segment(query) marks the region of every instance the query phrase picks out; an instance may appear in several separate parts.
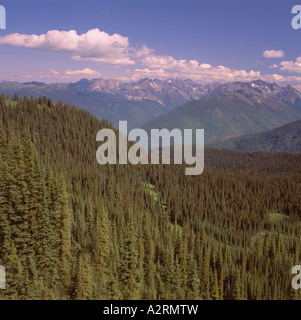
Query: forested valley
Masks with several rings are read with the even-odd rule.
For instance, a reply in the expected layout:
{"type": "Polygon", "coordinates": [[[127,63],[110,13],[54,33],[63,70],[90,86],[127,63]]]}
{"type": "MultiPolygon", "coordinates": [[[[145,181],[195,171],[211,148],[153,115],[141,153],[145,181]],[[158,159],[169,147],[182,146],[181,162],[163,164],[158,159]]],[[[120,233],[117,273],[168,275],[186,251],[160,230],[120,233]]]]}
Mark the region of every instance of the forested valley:
{"type": "Polygon", "coordinates": [[[301,292],[291,288],[292,267],[301,263],[301,154],[256,152],[252,153],[210,149],[205,149],[205,172],[199,176],[185,176],[185,165],[99,165],[96,160],[96,134],[101,128],[112,127],[106,120],[100,121],[89,113],[60,102],[55,103],[47,98],[8,97],[1,95],[0,100],[0,265],[5,266],[7,278],[6,290],[0,290],[0,299],[76,299],[80,300],[157,299],[196,299],[224,300],[301,299],[301,292]]]}

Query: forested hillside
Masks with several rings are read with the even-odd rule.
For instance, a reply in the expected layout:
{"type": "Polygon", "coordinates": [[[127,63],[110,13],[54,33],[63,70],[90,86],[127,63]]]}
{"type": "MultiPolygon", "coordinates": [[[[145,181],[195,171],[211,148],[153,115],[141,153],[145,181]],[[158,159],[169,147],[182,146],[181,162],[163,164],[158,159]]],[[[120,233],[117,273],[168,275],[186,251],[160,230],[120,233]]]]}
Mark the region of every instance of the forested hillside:
{"type": "Polygon", "coordinates": [[[7,290],[0,290],[0,299],[301,299],[301,293],[291,288],[291,268],[301,262],[301,154],[282,154],[248,153],[207,149],[205,153],[205,172],[199,176],[185,176],[184,166],[176,165],[131,166],[117,165],[100,166],[96,160],[96,134],[101,128],[110,126],[105,120],[101,122],[86,112],[61,103],[53,103],[47,98],[29,99],[9,98],[2,95],[0,99],[0,265],[5,266],[7,274],[7,290]]]}
{"type": "Polygon", "coordinates": [[[105,118],[118,127],[118,120],[127,120],[130,127],[134,128],[153,119],[166,112],[172,109],[170,106],[164,106],[157,102],[146,99],[142,101],[131,101],[119,95],[112,96],[112,94],[103,92],[91,92],[74,87],[59,83],[47,85],[42,83],[37,83],[37,82],[21,84],[17,82],[6,82],[1,84],[0,85],[0,92],[13,96],[16,92],[20,98],[26,96],[36,98],[42,96],[46,96],[52,99],[52,101],[58,101],[63,100],[70,105],[75,105],[78,107],[88,111],[100,119],[105,118]]]}
{"type": "Polygon", "coordinates": [[[301,118],[301,100],[298,96],[294,101],[282,100],[274,96],[261,96],[241,90],[240,91],[228,92],[215,96],[211,96],[195,101],[187,103],[171,111],[162,115],[143,126],[149,133],[152,128],[157,128],[161,129],[165,128],[169,129],[178,128],[183,131],[187,128],[193,129],[197,129],[201,128],[205,130],[205,144],[211,144],[223,141],[230,138],[253,134],[276,128],[287,124],[301,118]]]}
{"type": "Polygon", "coordinates": [[[279,152],[301,152],[301,119],[290,123],[286,125],[272,130],[266,131],[251,135],[242,136],[226,140],[222,142],[216,143],[212,145],[215,148],[223,148],[244,151],[256,151],[279,152]]]}

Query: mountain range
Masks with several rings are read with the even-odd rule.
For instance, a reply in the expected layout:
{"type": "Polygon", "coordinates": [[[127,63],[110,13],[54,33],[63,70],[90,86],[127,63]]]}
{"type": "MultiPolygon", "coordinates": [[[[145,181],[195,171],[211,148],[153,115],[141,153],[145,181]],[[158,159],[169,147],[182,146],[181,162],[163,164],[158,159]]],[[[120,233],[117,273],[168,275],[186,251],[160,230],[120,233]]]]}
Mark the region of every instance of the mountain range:
{"type": "Polygon", "coordinates": [[[19,97],[28,96],[46,96],[55,101],[62,101],[69,104],[74,105],[90,112],[101,119],[104,118],[113,123],[113,125],[118,126],[118,120],[127,120],[130,128],[138,127],[175,108],[189,101],[195,100],[207,95],[209,91],[214,89],[217,85],[204,86],[196,83],[190,80],[170,79],[164,81],[156,79],[143,79],[136,82],[131,82],[127,83],[116,80],[95,79],[93,80],[83,79],[75,83],[61,83],[47,84],[40,82],[30,82],[24,83],[3,81],[0,85],[0,92],[12,96],[16,93],[19,97]]]}
{"type": "Polygon", "coordinates": [[[191,80],[171,79],[164,80],[154,79],[144,79],[134,82],[124,82],[117,80],[96,79],[92,80],[83,79],[74,83],[63,83],[47,84],[39,82],[22,83],[16,82],[0,82],[0,92],[12,96],[16,93],[20,96],[26,95],[35,97],[42,96],[50,97],[54,101],[61,101],[79,107],[92,113],[100,119],[104,118],[117,127],[120,120],[127,120],[129,128],[143,127],[147,130],[154,128],[169,128],[192,129],[201,128],[205,129],[205,139],[207,144],[225,140],[243,135],[252,134],[276,128],[301,118],[301,93],[291,86],[282,87],[274,83],[269,83],[259,80],[248,82],[216,83],[202,85],[191,80]]]}
{"type": "Polygon", "coordinates": [[[170,130],[176,128],[183,130],[187,128],[194,129],[201,128],[205,130],[205,143],[212,143],[243,135],[256,133],[276,128],[301,118],[301,105],[300,92],[289,86],[282,88],[274,84],[270,85],[260,81],[249,84],[243,84],[239,83],[230,85],[221,86],[215,90],[217,96],[208,96],[198,100],[187,103],[149,122],[144,128],[149,131],[153,128],[166,128],[170,130]]]}

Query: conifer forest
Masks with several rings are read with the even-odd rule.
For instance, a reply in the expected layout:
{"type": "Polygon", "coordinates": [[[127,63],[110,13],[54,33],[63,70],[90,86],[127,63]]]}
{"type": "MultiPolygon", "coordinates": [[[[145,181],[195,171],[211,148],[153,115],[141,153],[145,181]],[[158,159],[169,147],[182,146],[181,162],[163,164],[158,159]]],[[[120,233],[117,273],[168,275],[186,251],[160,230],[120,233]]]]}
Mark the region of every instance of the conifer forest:
{"type": "Polygon", "coordinates": [[[36,98],[0,95],[0,264],[6,267],[6,290],[0,290],[0,300],[218,300],[301,300],[301,291],[292,289],[292,267],[301,263],[301,153],[287,153],[245,152],[205,148],[205,172],[198,176],[185,176],[185,165],[99,165],[96,160],[97,147],[96,134],[101,128],[114,128],[105,119],[99,120],[86,111],[44,97],[36,98]]]}

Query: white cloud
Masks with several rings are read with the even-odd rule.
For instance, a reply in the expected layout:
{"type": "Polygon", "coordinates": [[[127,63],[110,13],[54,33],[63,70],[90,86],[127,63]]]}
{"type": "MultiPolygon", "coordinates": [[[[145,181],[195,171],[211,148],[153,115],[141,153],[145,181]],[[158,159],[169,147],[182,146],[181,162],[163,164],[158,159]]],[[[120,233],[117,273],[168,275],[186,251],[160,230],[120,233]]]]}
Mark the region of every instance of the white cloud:
{"type": "Polygon", "coordinates": [[[137,80],[143,78],[158,78],[163,79],[172,78],[173,76],[173,74],[166,72],[163,68],[159,69],[151,69],[145,68],[143,69],[135,69],[133,74],[132,75],[131,79],[133,80],[137,80]]]}
{"type": "Polygon", "coordinates": [[[270,75],[264,75],[262,78],[262,80],[264,80],[268,82],[284,83],[285,84],[292,83],[296,83],[301,82],[301,77],[297,76],[285,76],[277,74],[272,74],[270,75]]]}
{"type": "Polygon", "coordinates": [[[69,70],[68,70],[63,73],[67,76],[72,76],[89,77],[101,77],[101,75],[98,71],[92,70],[89,68],[84,68],[86,69],[78,70],[73,70],[75,71],[69,70]]]}
{"type": "MultiPolygon", "coordinates": [[[[11,34],[0,38],[0,45],[7,45],[51,51],[68,53],[74,61],[81,61],[85,60],[95,62],[100,62],[114,65],[114,67],[127,66],[127,68],[119,68],[119,79],[126,79],[135,80],[144,77],[165,79],[173,77],[188,78],[202,83],[236,81],[249,81],[260,78],[269,81],[288,83],[301,83],[301,78],[297,76],[286,77],[278,74],[262,75],[260,71],[252,70],[237,70],[221,65],[214,66],[205,62],[200,62],[196,60],[177,59],[169,55],[159,55],[155,54],[154,50],[144,45],[140,48],[134,48],[130,46],[129,39],[119,34],[110,35],[107,33],[98,29],[92,29],[85,33],[79,35],[75,30],[65,31],[52,30],[40,35],[11,34]]],[[[87,68],[62,71],[52,70],[40,72],[34,72],[24,75],[19,75],[19,77],[36,78],[49,81],[74,81],[84,78],[98,78],[102,76],[98,71],[87,68]]],[[[280,68],[280,70],[301,73],[301,56],[295,62],[291,61],[284,61],[279,64],[274,64],[269,68],[280,68]]],[[[262,54],[267,58],[281,58],[285,54],[283,50],[267,50],[262,54]]]]}
{"type": "Polygon", "coordinates": [[[274,65],[269,66],[269,68],[274,69],[279,67],[280,66],[276,64],[272,64],[274,65]]]}
{"type": "Polygon", "coordinates": [[[129,47],[129,42],[128,38],[117,34],[110,35],[98,29],[93,29],[84,34],[78,35],[75,30],[65,31],[52,30],[40,35],[28,35],[16,33],[8,35],[4,37],[0,37],[0,44],[3,44],[50,51],[66,52],[72,54],[74,60],[90,60],[98,62],[102,62],[111,64],[130,65],[135,63],[129,57],[128,53],[129,47]]]}
{"type": "Polygon", "coordinates": [[[133,77],[135,79],[139,77],[156,77],[165,78],[176,77],[189,78],[193,80],[205,82],[226,81],[233,81],[237,80],[242,81],[246,81],[256,79],[260,77],[260,72],[258,71],[235,70],[221,65],[216,67],[206,63],[200,63],[196,60],[176,59],[171,56],[158,56],[149,51],[149,55],[144,55],[139,63],[145,68],[135,69],[133,77]]]}
{"type": "Polygon", "coordinates": [[[136,58],[141,58],[146,57],[150,55],[154,52],[154,50],[149,48],[145,45],[143,45],[141,49],[137,50],[136,49],[132,49],[133,53],[133,56],[136,58]]]}
{"type": "MultiPolygon", "coordinates": [[[[255,71],[235,70],[222,66],[215,67],[205,63],[201,63],[195,60],[177,59],[171,56],[160,56],[155,54],[154,50],[144,45],[140,48],[136,49],[130,46],[128,38],[118,34],[110,35],[98,29],[93,29],[79,36],[75,30],[65,31],[52,30],[40,35],[28,35],[15,33],[4,37],[0,37],[0,44],[3,44],[50,51],[65,52],[71,54],[71,58],[76,61],[86,60],[117,65],[136,65],[132,77],[144,76],[161,78],[174,77],[180,77],[189,78],[206,82],[219,81],[250,80],[260,77],[260,71],[255,71]]],[[[68,76],[85,76],[85,72],[77,70],[63,75],[68,76]]],[[[51,74],[57,76],[63,76],[61,75],[51,74]]],[[[95,74],[95,77],[99,76],[95,74]]]]}
{"type": "Polygon", "coordinates": [[[84,69],[78,70],[74,70],[58,71],[54,69],[51,69],[47,71],[34,71],[32,75],[27,77],[33,78],[37,78],[41,81],[52,82],[70,82],[77,81],[83,78],[92,79],[101,77],[101,75],[98,71],[90,69],[91,68],[86,68],[84,69]]]}
{"type": "Polygon", "coordinates": [[[267,58],[280,58],[284,57],[285,54],[283,50],[266,50],[263,54],[264,57],[267,58]]]}
{"type": "Polygon", "coordinates": [[[284,61],[280,63],[281,67],[281,70],[286,71],[292,72],[301,73],[301,57],[298,57],[295,62],[291,61],[284,61]]]}

